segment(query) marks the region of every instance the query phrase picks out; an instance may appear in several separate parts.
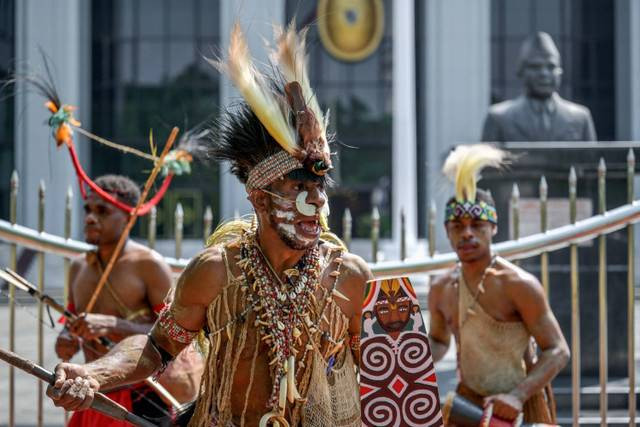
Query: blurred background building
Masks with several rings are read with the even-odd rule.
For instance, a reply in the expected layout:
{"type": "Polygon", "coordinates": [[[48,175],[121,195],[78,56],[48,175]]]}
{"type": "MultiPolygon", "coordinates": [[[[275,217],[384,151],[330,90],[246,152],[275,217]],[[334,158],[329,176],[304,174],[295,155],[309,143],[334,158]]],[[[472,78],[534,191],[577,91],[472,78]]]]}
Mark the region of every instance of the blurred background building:
{"type": "MultiPolygon", "coordinates": [[[[425,237],[429,201],[433,199],[440,208],[451,190],[440,176],[440,166],[450,147],[457,143],[478,141],[488,105],[517,95],[520,90],[515,69],[518,50],[524,38],[536,31],[546,31],[556,40],[563,59],[564,77],[560,94],[591,109],[600,140],[640,140],[640,2],[633,0],[602,1],[594,0],[417,0],[413,1],[249,0],[0,0],[0,73],[24,67],[43,72],[41,49],[53,65],[53,74],[63,102],[78,106],[82,126],[101,136],[146,150],[150,129],[161,144],[173,125],[184,129],[211,118],[238,95],[202,57],[215,55],[226,45],[231,24],[238,18],[246,30],[255,58],[266,62],[262,41],[271,37],[271,23],[284,24],[296,16],[298,26],[311,25],[308,42],[311,78],[323,106],[332,110],[332,126],[340,140],[332,201],[332,227],[340,234],[342,213],[347,206],[352,211],[354,237],[368,238],[373,204],[381,211],[381,233],[390,249],[398,239],[401,210],[406,216],[407,237],[414,254],[424,250],[417,240],[425,237]],[[348,26],[332,18],[344,15],[348,26]]],[[[22,194],[18,211],[19,224],[36,226],[37,186],[42,178],[47,186],[47,232],[62,234],[64,195],[70,184],[77,194],[76,182],[66,151],[56,150],[45,123],[47,115],[39,96],[19,90],[16,97],[0,97],[0,217],[8,218],[9,177],[14,168],[20,173],[22,194]]],[[[196,166],[191,177],[178,177],[158,209],[159,237],[172,238],[174,207],[180,201],[185,211],[185,237],[201,239],[202,218],[206,205],[213,207],[214,222],[249,211],[244,192],[222,165],[196,166]]],[[[149,165],[78,137],[77,146],[91,176],[121,172],[143,183],[149,165]]],[[[81,217],[81,203],[76,196],[74,218],[81,217]]],[[[74,222],[74,237],[80,237],[81,222],[74,222]]],[[[135,233],[144,238],[144,222],[135,233]]]]}

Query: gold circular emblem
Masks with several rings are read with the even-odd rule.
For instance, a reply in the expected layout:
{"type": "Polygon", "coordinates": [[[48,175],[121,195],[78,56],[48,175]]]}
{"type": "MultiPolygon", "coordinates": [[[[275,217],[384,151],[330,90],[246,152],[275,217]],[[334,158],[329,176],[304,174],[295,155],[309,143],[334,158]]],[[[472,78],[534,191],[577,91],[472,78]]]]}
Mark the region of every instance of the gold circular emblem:
{"type": "Polygon", "coordinates": [[[328,52],[336,58],[344,61],[355,62],[365,59],[377,49],[381,41],[384,31],[384,8],[382,0],[319,0],[317,9],[318,29],[321,41],[328,52]]]}

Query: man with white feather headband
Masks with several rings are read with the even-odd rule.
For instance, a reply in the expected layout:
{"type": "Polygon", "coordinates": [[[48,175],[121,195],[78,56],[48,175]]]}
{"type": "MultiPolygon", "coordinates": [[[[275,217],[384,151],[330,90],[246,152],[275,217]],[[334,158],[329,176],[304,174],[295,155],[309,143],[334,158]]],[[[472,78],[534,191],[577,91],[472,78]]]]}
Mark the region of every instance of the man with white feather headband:
{"type": "Polygon", "coordinates": [[[156,373],[200,335],[209,355],[190,426],[236,425],[258,426],[361,426],[356,368],[359,357],[360,321],[365,282],[373,277],[363,259],[348,253],[341,241],[326,230],[328,172],[331,168],[326,119],[309,85],[303,32],[297,33],[293,24],[286,31],[278,30],[271,60],[278,75],[270,78],[255,69],[239,24],[232,31],[227,60],[209,61],[232,80],[245,100],[225,112],[217,124],[211,144],[212,158],[231,162],[231,170],[245,186],[256,215],[221,225],[210,237],[207,248],[196,256],[181,275],[171,305],[162,312],[149,335],[126,338],[110,354],[87,365],[61,364],[56,367],[56,381],[47,392],[58,406],[88,408],[99,389],[134,382],[156,373]],[[70,392],[73,382],[84,381],[90,391],[80,396],[70,392]]]}
{"type": "MultiPolygon", "coordinates": [[[[495,204],[490,194],[475,187],[482,169],[489,166],[499,168],[509,159],[507,153],[487,144],[457,146],[446,159],[443,171],[455,184],[455,194],[446,205],[445,226],[449,240],[459,259],[457,266],[433,282],[429,295],[429,307],[431,319],[429,332],[434,361],[441,359],[448,350],[452,334],[456,340],[459,381],[456,393],[481,407],[490,408],[494,416],[513,422],[522,415],[526,423],[555,423],[555,409],[549,383],[568,362],[569,352],[566,341],[550,308],[541,284],[534,276],[492,252],[491,245],[498,224],[495,204]],[[536,356],[531,341],[536,343],[540,353],[536,356]]],[[[448,408],[446,404],[443,410],[446,420],[448,408]]]]}

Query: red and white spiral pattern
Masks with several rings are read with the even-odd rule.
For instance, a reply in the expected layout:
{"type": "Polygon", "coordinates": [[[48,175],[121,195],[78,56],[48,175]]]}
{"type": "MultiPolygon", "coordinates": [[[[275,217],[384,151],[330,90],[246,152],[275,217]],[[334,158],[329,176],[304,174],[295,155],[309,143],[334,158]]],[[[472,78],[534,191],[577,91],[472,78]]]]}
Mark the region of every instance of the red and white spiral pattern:
{"type": "Polygon", "coordinates": [[[409,336],[404,336],[399,346],[398,359],[398,365],[408,373],[415,374],[424,371],[426,366],[430,363],[431,354],[427,338],[423,335],[416,334],[412,334],[409,336]]]}
{"type": "Polygon", "coordinates": [[[404,423],[409,426],[414,427],[421,426],[442,425],[442,421],[441,414],[439,410],[438,393],[431,389],[426,388],[412,391],[404,398],[402,411],[404,423]]]}
{"type": "Polygon", "coordinates": [[[369,427],[400,427],[402,420],[402,415],[398,403],[389,397],[379,396],[371,399],[367,402],[362,410],[362,425],[369,427]]]}
{"type": "Polygon", "coordinates": [[[361,349],[362,368],[361,375],[366,378],[373,381],[382,381],[390,377],[393,373],[396,367],[396,357],[390,345],[384,340],[367,340],[361,349]]]}

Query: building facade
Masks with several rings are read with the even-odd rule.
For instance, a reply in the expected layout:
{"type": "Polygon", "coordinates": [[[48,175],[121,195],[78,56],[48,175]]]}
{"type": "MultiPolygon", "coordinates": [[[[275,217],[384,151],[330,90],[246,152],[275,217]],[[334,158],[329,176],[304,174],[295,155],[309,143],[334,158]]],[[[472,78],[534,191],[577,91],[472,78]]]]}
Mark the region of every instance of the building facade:
{"type": "MultiPolygon", "coordinates": [[[[64,102],[79,106],[78,116],[87,130],[122,143],[147,150],[150,128],[160,144],[174,125],[184,129],[211,118],[238,97],[232,86],[205,62],[202,56],[216,56],[227,43],[231,26],[237,19],[243,24],[256,60],[267,62],[261,43],[271,37],[271,23],[284,24],[296,16],[298,26],[312,24],[308,40],[312,82],[324,107],[332,110],[332,127],[338,134],[338,156],[332,200],[332,227],[340,233],[344,208],[352,210],[354,237],[368,237],[372,206],[379,207],[388,257],[398,256],[391,248],[397,247],[402,214],[412,254],[426,251],[419,239],[425,235],[429,200],[441,208],[451,189],[440,175],[440,167],[449,149],[457,143],[478,141],[484,117],[490,104],[517,95],[520,88],[514,70],[520,43],[533,31],[547,31],[554,37],[561,52],[565,71],[561,95],[590,107],[600,140],[640,140],[640,82],[633,78],[640,73],[640,4],[636,1],[556,0],[454,0],[360,1],[344,2],[313,0],[159,0],[106,1],[58,0],[0,0],[0,72],[28,65],[32,70],[43,70],[41,48],[52,63],[57,86],[64,102]],[[379,44],[363,58],[353,61],[337,58],[320,35],[319,17],[333,7],[353,21],[378,3],[382,8],[379,44]]],[[[21,193],[18,215],[20,223],[34,228],[37,220],[37,185],[43,179],[47,188],[47,232],[62,234],[64,197],[70,186],[77,193],[75,176],[64,150],[56,150],[44,122],[48,116],[37,95],[18,89],[15,98],[0,97],[0,216],[8,218],[9,177],[14,168],[19,172],[21,193]]],[[[225,165],[196,166],[192,177],[177,179],[159,209],[159,236],[171,237],[174,206],[180,201],[185,211],[185,236],[200,238],[202,231],[200,219],[207,205],[212,206],[215,219],[220,220],[250,211],[243,188],[228,174],[225,165]]],[[[76,144],[91,175],[122,172],[143,183],[147,166],[133,158],[79,138],[76,144]]],[[[75,197],[74,218],[81,216],[81,202],[75,197]]],[[[80,237],[80,222],[75,221],[73,235],[80,237]]],[[[144,237],[144,226],[136,231],[144,237]]]]}

